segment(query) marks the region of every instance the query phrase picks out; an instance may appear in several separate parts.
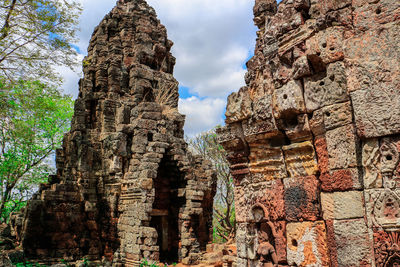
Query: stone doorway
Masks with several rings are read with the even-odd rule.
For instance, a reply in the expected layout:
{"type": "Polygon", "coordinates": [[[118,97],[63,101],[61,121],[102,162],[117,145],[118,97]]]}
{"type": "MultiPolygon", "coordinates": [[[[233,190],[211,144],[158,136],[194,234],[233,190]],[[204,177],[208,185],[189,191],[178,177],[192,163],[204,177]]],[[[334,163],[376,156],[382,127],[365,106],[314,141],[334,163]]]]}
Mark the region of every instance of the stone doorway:
{"type": "Polygon", "coordinates": [[[185,203],[184,191],[186,184],[184,177],[179,170],[176,162],[172,160],[169,156],[165,155],[160,164],[157,174],[157,178],[154,179],[155,197],[151,214],[150,226],[156,229],[158,234],[157,243],[159,247],[159,261],[165,263],[169,263],[178,262],[179,258],[179,243],[181,239],[180,232],[180,228],[181,222],[179,218],[179,214],[185,203]]]}

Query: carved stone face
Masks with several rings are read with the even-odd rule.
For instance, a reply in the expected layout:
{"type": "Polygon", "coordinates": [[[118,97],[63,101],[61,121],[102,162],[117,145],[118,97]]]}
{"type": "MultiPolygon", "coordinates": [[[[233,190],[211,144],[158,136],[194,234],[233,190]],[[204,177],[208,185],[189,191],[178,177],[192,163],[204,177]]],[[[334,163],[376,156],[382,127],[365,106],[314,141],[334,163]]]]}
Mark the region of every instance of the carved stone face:
{"type": "Polygon", "coordinates": [[[271,230],[268,225],[267,223],[262,223],[260,229],[259,236],[261,241],[264,242],[271,242],[270,238],[270,234],[271,230]]]}
{"type": "Polygon", "coordinates": [[[260,207],[255,207],[252,209],[252,213],[253,219],[255,222],[260,222],[265,218],[265,214],[262,208],[260,207]]]}

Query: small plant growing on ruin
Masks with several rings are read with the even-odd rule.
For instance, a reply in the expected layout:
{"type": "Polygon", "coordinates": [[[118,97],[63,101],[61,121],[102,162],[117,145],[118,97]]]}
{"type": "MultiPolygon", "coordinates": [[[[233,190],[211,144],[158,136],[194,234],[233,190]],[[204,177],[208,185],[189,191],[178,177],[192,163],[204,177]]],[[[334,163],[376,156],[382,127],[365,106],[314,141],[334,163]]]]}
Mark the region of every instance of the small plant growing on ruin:
{"type": "Polygon", "coordinates": [[[83,60],[82,63],[83,68],[84,67],[88,67],[90,65],[90,61],[86,60],[83,60]]]}
{"type": "Polygon", "coordinates": [[[89,267],[90,261],[86,258],[84,258],[83,261],[83,266],[85,267],[89,267]]]}
{"type": "Polygon", "coordinates": [[[90,66],[92,59],[92,57],[88,57],[90,56],[86,57],[85,58],[82,62],[82,66],[85,67],[86,67],[90,66]]]}
{"type": "Polygon", "coordinates": [[[177,110],[177,108],[170,105],[174,102],[177,95],[176,93],[178,85],[176,82],[172,82],[168,83],[164,83],[162,85],[161,84],[157,90],[154,90],[154,101],[159,104],[162,108],[163,115],[164,114],[168,114],[172,112],[177,110]]]}
{"type": "Polygon", "coordinates": [[[47,267],[46,265],[42,265],[37,263],[23,262],[19,262],[21,263],[16,263],[15,266],[18,267],[47,267]]]}
{"type": "Polygon", "coordinates": [[[140,263],[140,267],[144,267],[148,266],[148,262],[146,259],[144,260],[140,263]]]}
{"type": "MultiPolygon", "coordinates": [[[[160,265],[155,262],[151,263],[146,259],[144,259],[140,264],[139,266],[142,267],[159,267],[160,265]]],[[[164,266],[166,266],[165,264],[164,266]]]]}

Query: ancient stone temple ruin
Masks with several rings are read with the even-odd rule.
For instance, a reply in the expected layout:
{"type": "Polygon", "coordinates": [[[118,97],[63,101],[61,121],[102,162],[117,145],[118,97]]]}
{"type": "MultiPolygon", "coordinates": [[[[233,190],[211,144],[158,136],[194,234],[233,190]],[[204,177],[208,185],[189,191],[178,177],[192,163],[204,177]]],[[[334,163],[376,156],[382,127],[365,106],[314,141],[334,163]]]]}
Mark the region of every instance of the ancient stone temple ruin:
{"type": "Polygon", "coordinates": [[[62,149],[56,151],[57,172],[48,185],[43,185],[27,206],[22,233],[22,244],[28,258],[75,260],[85,257],[92,259],[105,259],[113,262],[113,266],[138,266],[141,259],[158,260],[165,262],[176,262],[195,263],[209,241],[211,234],[213,196],[215,191],[214,176],[210,164],[189,154],[183,136],[184,116],[178,113],[178,84],[172,75],[175,59],[169,52],[173,43],[167,39],[166,29],[158,20],[154,10],[143,0],[119,0],[116,7],[105,17],[93,33],[88,50],[88,55],[83,62],[84,78],[80,80],[79,96],[76,102],[71,131],[65,135],[62,149]]]}
{"type": "Polygon", "coordinates": [[[220,141],[226,149],[234,177],[237,224],[238,266],[367,266],[400,266],[400,258],[400,33],[400,0],[283,0],[278,6],[275,0],[257,0],[254,8],[255,22],[259,29],[254,57],[247,63],[246,86],[229,96],[226,115],[227,126],[219,130],[220,141]]]}

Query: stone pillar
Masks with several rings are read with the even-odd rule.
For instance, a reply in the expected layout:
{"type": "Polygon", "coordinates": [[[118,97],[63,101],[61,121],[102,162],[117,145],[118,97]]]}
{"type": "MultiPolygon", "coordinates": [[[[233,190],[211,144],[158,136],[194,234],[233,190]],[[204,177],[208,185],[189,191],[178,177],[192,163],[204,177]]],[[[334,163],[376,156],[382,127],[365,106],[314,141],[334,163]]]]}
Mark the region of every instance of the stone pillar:
{"type": "Polygon", "coordinates": [[[238,263],[244,266],[259,264],[264,254],[253,248],[256,239],[248,239],[253,235],[252,207],[259,205],[264,211],[263,220],[271,224],[275,230],[274,241],[269,241],[268,252],[276,251],[279,266],[394,266],[400,262],[398,251],[400,226],[399,168],[400,108],[399,34],[400,2],[392,0],[384,1],[329,1],[282,0],[277,8],[273,1],[256,0],[254,11],[256,24],[259,28],[254,57],[247,62],[246,86],[229,96],[226,114],[226,126],[219,130],[219,141],[227,150],[235,185],[235,203],[237,226],[238,263]]]}

